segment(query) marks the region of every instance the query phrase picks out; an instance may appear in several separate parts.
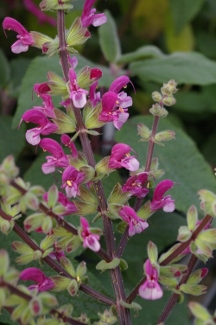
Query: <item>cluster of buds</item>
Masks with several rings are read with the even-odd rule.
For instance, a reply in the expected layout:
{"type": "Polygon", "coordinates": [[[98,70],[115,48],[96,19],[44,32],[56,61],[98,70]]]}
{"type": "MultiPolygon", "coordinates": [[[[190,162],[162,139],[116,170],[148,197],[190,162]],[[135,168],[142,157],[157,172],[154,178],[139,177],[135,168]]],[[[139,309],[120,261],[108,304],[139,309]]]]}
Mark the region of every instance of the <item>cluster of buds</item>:
{"type": "Polygon", "coordinates": [[[153,116],[166,117],[168,113],[166,109],[162,106],[173,106],[176,102],[175,98],[174,98],[173,94],[177,92],[178,89],[176,88],[177,84],[174,80],[170,80],[168,83],[164,83],[162,88],[161,89],[161,93],[156,91],[152,93],[152,97],[155,102],[157,102],[157,104],[154,104],[150,110],[150,112],[153,116]]]}

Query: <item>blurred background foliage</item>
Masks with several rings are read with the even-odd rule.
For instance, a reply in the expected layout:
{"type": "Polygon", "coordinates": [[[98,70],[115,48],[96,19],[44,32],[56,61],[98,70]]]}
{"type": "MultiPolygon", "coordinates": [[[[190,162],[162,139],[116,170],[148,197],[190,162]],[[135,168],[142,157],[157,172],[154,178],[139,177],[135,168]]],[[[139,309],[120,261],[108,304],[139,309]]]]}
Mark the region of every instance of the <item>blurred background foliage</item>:
{"type": "MultiPolygon", "coordinates": [[[[216,88],[216,0],[154,0],[97,0],[97,11],[106,11],[108,23],[98,28],[91,27],[92,38],[86,43],[78,48],[80,69],[83,65],[100,66],[104,74],[100,82],[101,90],[105,91],[116,76],[126,73],[130,76],[136,91],[130,85],[127,90],[133,98],[133,107],[129,109],[131,118],[116,135],[114,140],[128,143],[132,146],[142,160],[141,166],[145,164],[146,145],[141,144],[135,130],[138,122],[144,123],[151,127],[152,117],[146,116],[152,104],[151,93],[161,87],[163,82],[174,79],[179,83],[179,91],[175,96],[177,100],[176,105],[169,109],[169,117],[160,124],[159,130],[174,129],[177,139],[156,150],[155,156],[159,157],[160,167],[166,170],[165,178],[170,178],[178,184],[173,192],[178,212],[167,218],[164,213],[159,213],[152,218],[151,225],[147,231],[131,241],[129,251],[125,253],[132,258],[129,262],[129,269],[125,273],[125,278],[128,282],[126,289],[129,293],[135,283],[133,267],[139,270],[141,276],[146,244],[150,239],[158,245],[159,253],[174,243],[178,227],[185,223],[184,217],[189,205],[194,204],[199,205],[196,193],[201,188],[207,188],[215,192],[216,184],[213,169],[216,164],[216,106],[215,102],[216,88]],[[170,220],[175,217],[175,223],[170,220]]],[[[40,165],[45,161],[45,153],[38,155],[37,150],[25,142],[25,124],[17,131],[18,124],[23,113],[35,105],[39,105],[41,101],[32,92],[33,83],[46,81],[46,72],[50,70],[62,74],[57,57],[42,57],[39,50],[30,47],[28,52],[15,56],[9,48],[15,40],[15,33],[7,31],[7,39],[1,28],[0,33],[0,153],[0,160],[10,153],[14,154],[22,175],[26,180],[43,185],[46,189],[54,182],[59,182],[54,175],[43,176],[40,165]]],[[[0,20],[9,15],[21,22],[27,30],[36,30],[52,37],[56,36],[56,28],[48,23],[40,23],[36,17],[25,8],[23,0],[1,0],[0,20]]],[[[76,16],[81,14],[84,0],[76,0],[74,4],[74,10],[66,15],[66,24],[68,28],[76,16]]],[[[187,324],[187,313],[184,305],[171,320],[166,324],[187,324]]],[[[151,304],[145,302],[149,312],[147,323],[156,320],[155,310],[164,304],[165,298],[158,302],[151,304]]],[[[101,154],[104,138],[96,137],[92,139],[92,144],[97,154],[101,154]]],[[[104,182],[108,194],[118,178],[114,175],[109,182],[104,182]]],[[[135,319],[134,324],[141,324],[143,317],[135,319]]],[[[104,278],[103,283],[109,293],[110,287],[104,278]]],[[[54,102],[57,107],[60,100],[55,98],[54,102]]],[[[55,18],[55,13],[46,13],[51,17],[55,18]]],[[[34,4],[39,4],[40,0],[34,0],[34,4]]],[[[8,248],[12,241],[8,238],[8,248]]],[[[94,260],[91,253],[88,258],[94,260]]],[[[93,267],[91,272],[96,273],[93,267]]]]}

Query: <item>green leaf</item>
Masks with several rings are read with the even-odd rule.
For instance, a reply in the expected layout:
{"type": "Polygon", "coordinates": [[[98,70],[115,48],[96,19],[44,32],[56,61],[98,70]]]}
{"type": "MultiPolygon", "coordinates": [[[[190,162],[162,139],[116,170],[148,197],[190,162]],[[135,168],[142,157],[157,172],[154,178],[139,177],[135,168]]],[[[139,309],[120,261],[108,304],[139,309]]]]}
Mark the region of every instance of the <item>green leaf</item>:
{"type": "MultiPolygon", "coordinates": [[[[204,188],[214,192],[216,184],[216,180],[212,172],[210,167],[199,152],[195,144],[189,136],[182,130],[170,122],[168,118],[159,121],[159,130],[170,129],[174,130],[176,134],[176,139],[171,141],[164,147],[155,146],[154,157],[158,157],[160,166],[159,167],[165,170],[165,174],[164,178],[173,180],[175,184],[174,188],[169,192],[175,200],[176,208],[180,211],[186,213],[187,209],[193,204],[199,207],[198,197],[197,193],[200,189],[204,188]]],[[[128,144],[137,152],[141,165],[145,165],[147,148],[147,144],[138,142],[139,137],[135,132],[131,132],[131,130],[135,130],[138,123],[145,123],[150,129],[154,118],[147,116],[137,116],[137,117],[130,119],[116,135],[116,140],[119,142],[123,142],[128,144]]]]}
{"type": "Polygon", "coordinates": [[[41,153],[35,160],[31,166],[24,175],[24,180],[29,182],[34,185],[38,185],[39,184],[47,190],[48,190],[49,187],[55,183],[60,184],[61,182],[61,174],[57,172],[45,175],[44,174],[41,169],[41,165],[46,162],[46,159],[47,153],[41,153]]]}
{"type": "Polygon", "coordinates": [[[11,129],[12,117],[8,116],[0,116],[0,161],[1,161],[7,156],[11,154],[16,157],[19,155],[23,148],[25,144],[24,131],[24,126],[23,126],[18,130],[13,130],[11,129]]]}
{"type": "Polygon", "coordinates": [[[21,84],[23,77],[25,74],[30,63],[30,59],[24,58],[17,58],[10,61],[11,73],[10,87],[11,87],[10,91],[10,95],[13,97],[17,97],[19,93],[21,86],[21,84]]]}
{"type": "Polygon", "coordinates": [[[136,51],[121,55],[117,62],[119,64],[125,63],[129,63],[134,61],[139,60],[151,58],[159,58],[164,56],[164,55],[159,48],[153,45],[147,45],[139,48],[136,51]]]}
{"type": "Polygon", "coordinates": [[[194,52],[187,53],[179,52],[174,52],[176,53],[159,58],[144,60],[136,62],[131,63],[129,69],[131,72],[132,76],[138,76],[144,82],[148,81],[152,81],[162,83],[171,79],[173,79],[179,83],[193,84],[198,85],[206,85],[216,83],[216,64],[214,61],[210,60],[201,54],[194,52]]]}
{"type": "Polygon", "coordinates": [[[101,48],[102,51],[107,61],[112,63],[117,61],[120,56],[121,52],[120,44],[117,32],[117,28],[114,20],[109,11],[105,11],[107,18],[107,23],[99,27],[99,41],[101,48]]]}
{"type": "MultiPolygon", "coordinates": [[[[48,71],[51,71],[62,76],[62,72],[61,68],[59,64],[59,58],[56,56],[52,57],[37,57],[32,60],[22,81],[20,92],[20,95],[18,99],[18,106],[13,122],[13,127],[17,127],[18,124],[24,112],[32,107],[41,105],[42,101],[35,93],[32,97],[32,90],[35,83],[39,83],[47,81],[46,75],[48,71]]],[[[108,68],[96,64],[90,61],[79,55],[77,56],[79,63],[77,67],[77,71],[82,68],[86,65],[93,67],[97,66],[97,68],[101,69],[103,73],[103,78],[99,81],[99,85],[102,86],[109,87],[111,82],[115,79],[111,75],[108,68]]],[[[60,101],[61,101],[60,97],[54,97],[54,105],[58,106],[60,101]]]]}
{"type": "Polygon", "coordinates": [[[176,30],[176,33],[179,33],[183,27],[195,17],[200,10],[204,2],[204,0],[197,0],[193,1],[183,0],[169,0],[174,21],[176,30]]]}
{"type": "Polygon", "coordinates": [[[10,76],[10,67],[7,59],[2,50],[0,48],[0,86],[4,88],[9,80],[10,76]]]}
{"type": "Polygon", "coordinates": [[[14,325],[18,325],[18,323],[16,321],[12,320],[11,319],[11,314],[8,312],[3,308],[2,307],[0,318],[0,325],[9,325],[7,324],[14,325]]]}

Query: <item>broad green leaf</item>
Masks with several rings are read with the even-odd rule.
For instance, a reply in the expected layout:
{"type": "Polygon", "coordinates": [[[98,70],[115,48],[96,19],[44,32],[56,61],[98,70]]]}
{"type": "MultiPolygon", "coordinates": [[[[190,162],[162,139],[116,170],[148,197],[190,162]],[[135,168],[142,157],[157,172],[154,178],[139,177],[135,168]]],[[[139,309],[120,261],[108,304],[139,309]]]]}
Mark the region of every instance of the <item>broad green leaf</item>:
{"type": "MultiPolygon", "coordinates": [[[[169,192],[175,200],[177,210],[187,213],[186,212],[189,206],[193,204],[199,207],[199,204],[197,192],[204,188],[215,192],[216,184],[216,180],[213,172],[200,153],[191,138],[181,129],[171,123],[168,118],[160,121],[158,131],[169,129],[174,130],[176,134],[176,139],[166,143],[165,147],[155,146],[154,157],[158,157],[159,161],[159,168],[165,170],[164,178],[173,180],[175,184],[174,188],[169,192]]],[[[147,149],[147,144],[139,142],[139,138],[135,131],[138,123],[142,123],[151,128],[153,117],[149,116],[137,116],[137,117],[130,119],[116,135],[116,140],[119,142],[123,142],[129,144],[137,153],[141,166],[145,164],[147,149]]]]}
{"type": "Polygon", "coordinates": [[[138,76],[144,82],[148,81],[152,81],[162,83],[167,81],[171,79],[175,79],[178,83],[182,83],[200,85],[206,85],[216,83],[216,64],[214,61],[210,60],[201,54],[194,52],[187,53],[181,52],[178,52],[159,58],[144,60],[132,63],[129,68],[132,76],[138,76]]]}
{"type": "Polygon", "coordinates": [[[0,50],[0,86],[4,88],[9,80],[10,76],[10,68],[9,63],[5,55],[1,49],[0,50]]]}
{"type": "Polygon", "coordinates": [[[117,62],[119,64],[132,62],[138,60],[146,59],[151,58],[159,58],[164,56],[164,55],[159,48],[153,45],[148,45],[138,48],[136,51],[121,55],[117,62]]]}
{"type": "Polygon", "coordinates": [[[12,154],[15,158],[19,155],[23,148],[25,144],[24,130],[25,128],[23,124],[19,130],[17,129],[11,129],[12,117],[8,116],[4,116],[0,115],[0,162],[7,156],[12,154]]]}
{"type": "Polygon", "coordinates": [[[186,0],[169,0],[170,5],[175,25],[176,31],[176,33],[179,33],[184,26],[194,18],[201,9],[204,2],[204,0],[194,0],[190,1],[186,0]]]}
{"type": "Polygon", "coordinates": [[[10,88],[10,94],[13,98],[14,97],[18,96],[20,90],[22,79],[25,74],[28,67],[30,63],[30,59],[24,58],[17,58],[10,61],[11,73],[10,88]]]}
{"type": "MultiPolygon", "coordinates": [[[[56,56],[51,58],[47,57],[37,57],[33,59],[29,66],[21,84],[20,95],[18,99],[18,106],[13,122],[13,127],[17,127],[18,124],[24,112],[34,106],[38,106],[42,103],[41,99],[36,96],[36,94],[32,95],[34,83],[46,82],[47,78],[46,76],[48,71],[51,71],[61,76],[62,76],[62,72],[61,68],[59,64],[59,58],[56,56]]],[[[100,81],[100,86],[109,87],[114,78],[111,75],[108,68],[95,64],[92,62],[79,55],[77,55],[79,62],[78,66],[75,71],[77,71],[82,68],[86,65],[93,67],[97,66],[97,68],[102,69],[103,73],[103,77],[100,81]]],[[[60,97],[54,97],[54,105],[58,106],[61,101],[60,97]]]]}
{"type": "Polygon", "coordinates": [[[55,173],[48,174],[46,175],[43,173],[41,168],[42,164],[46,162],[46,156],[50,154],[48,153],[41,153],[35,160],[27,171],[24,175],[24,179],[25,181],[29,181],[32,185],[39,185],[45,188],[45,190],[49,190],[48,189],[51,185],[56,184],[56,185],[61,184],[61,174],[57,172],[55,173]]]}
{"type": "Polygon", "coordinates": [[[120,56],[121,52],[120,42],[118,37],[116,24],[112,16],[109,11],[105,11],[105,13],[107,17],[107,23],[99,27],[99,41],[103,54],[107,61],[112,63],[117,61],[120,56]]]}

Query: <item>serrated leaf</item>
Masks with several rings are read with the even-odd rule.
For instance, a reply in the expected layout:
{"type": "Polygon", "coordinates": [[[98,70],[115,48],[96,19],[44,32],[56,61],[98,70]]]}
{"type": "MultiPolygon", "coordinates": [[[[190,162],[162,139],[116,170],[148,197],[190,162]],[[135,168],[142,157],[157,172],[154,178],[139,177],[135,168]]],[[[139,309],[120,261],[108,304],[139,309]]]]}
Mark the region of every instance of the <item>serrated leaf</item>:
{"type": "Polygon", "coordinates": [[[109,11],[105,11],[105,13],[107,17],[107,23],[99,27],[99,41],[103,54],[107,61],[112,63],[117,61],[120,56],[121,52],[120,44],[117,32],[117,28],[114,20],[110,12],[109,11]]]}
{"type": "Polygon", "coordinates": [[[193,84],[198,85],[205,85],[212,84],[216,82],[216,63],[203,55],[195,52],[186,53],[182,52],[177,52],[160,58],[144,60],[136,62],[131,63],[129,68],[132,76],[137,76],[143,81],[152,81],[162,83],[169,80],[174,79],[179,83],[193,84]]]}

